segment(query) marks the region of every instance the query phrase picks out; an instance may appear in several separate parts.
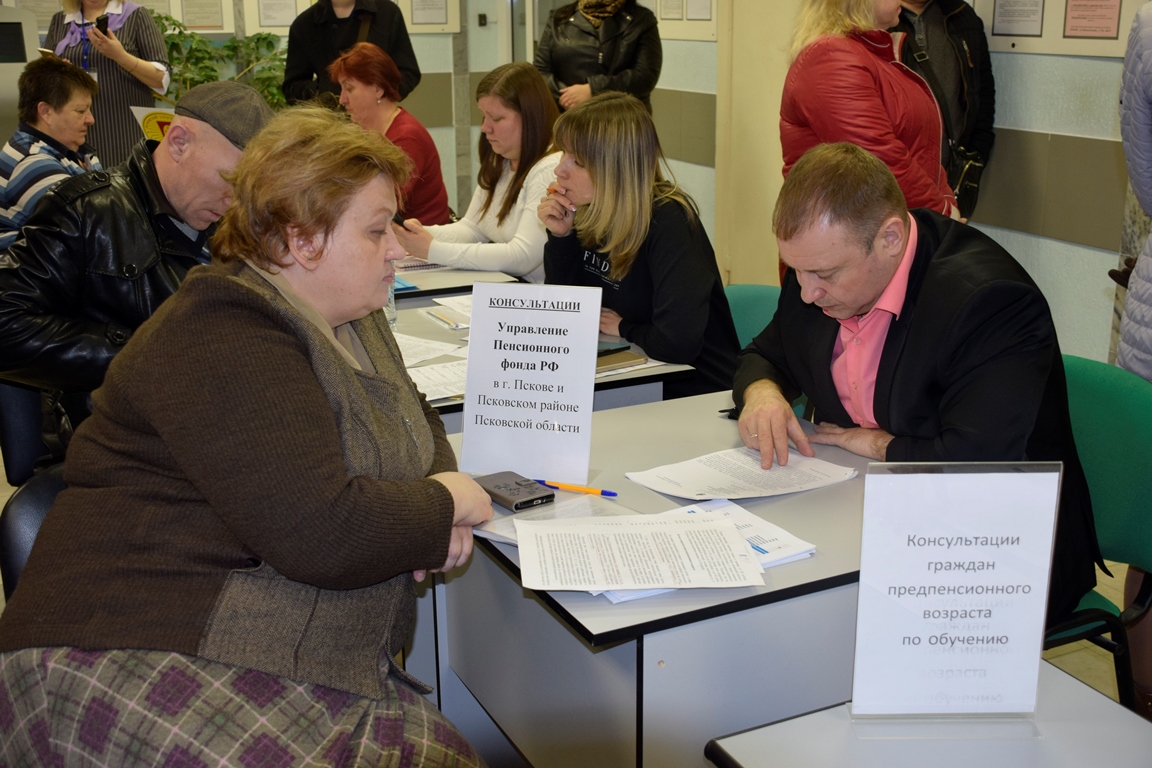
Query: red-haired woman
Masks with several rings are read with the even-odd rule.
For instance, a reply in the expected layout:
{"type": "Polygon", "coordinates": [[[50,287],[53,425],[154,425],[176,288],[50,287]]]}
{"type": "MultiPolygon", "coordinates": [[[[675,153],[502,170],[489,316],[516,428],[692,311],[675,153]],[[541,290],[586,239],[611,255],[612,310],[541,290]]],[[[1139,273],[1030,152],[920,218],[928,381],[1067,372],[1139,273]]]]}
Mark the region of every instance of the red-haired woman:
{"type": "Polygon", "coordinates": [[[375,44],[359,42],[328,66],[329,77],[340,86],[340,103],[354,122],[364,128],[379,132],[403,150],[415,164],[411,179],[402,192],[402,215],[432,224],[447,224],[450,220],[447,192],[443,181],[438,151],[427,129],[414,117],[399,105],[401,75],[392,58],[375,44]]]}

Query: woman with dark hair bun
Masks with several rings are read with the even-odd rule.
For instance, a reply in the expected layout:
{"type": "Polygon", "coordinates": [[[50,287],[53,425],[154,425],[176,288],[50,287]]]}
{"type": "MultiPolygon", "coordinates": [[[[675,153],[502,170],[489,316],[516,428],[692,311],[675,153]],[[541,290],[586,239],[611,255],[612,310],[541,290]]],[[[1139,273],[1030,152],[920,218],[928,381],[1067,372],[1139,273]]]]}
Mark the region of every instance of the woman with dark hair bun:
{"type": "Polygon", "coordinates": [[[446,226],[425,227],[414,218],[405,222],[406,230],[397,230],[398,238],[412,256],[445,265],[474,270],[501,271],[534,282],[543,282],[543,251],[546,238],[545,229],[535,215],[536,201],[545,194],[560,154],[550,154],[553,127],[559,113],[540,74],[526,61],[497,67],[479,82],[476,94],[478,107],[483,116],[479,146],[480,167],[478,184],[466,213],[460,221],[446,226]]]}
{"type": "Polygon", "coordinates": [[[355,123],[366,129],[377,131],[402,149],[413,162],[413,172],[410,180],[401,193],[401,215],[433,224],[446,224],[451,220],[447,192],[443,181],[440,160],[434,141],[425,127],[399,104],[401,75],[393,59],[377,45],[366,43],[358,43],[328,66],[329,78],[340,86],[340,103],[355,123]]]}

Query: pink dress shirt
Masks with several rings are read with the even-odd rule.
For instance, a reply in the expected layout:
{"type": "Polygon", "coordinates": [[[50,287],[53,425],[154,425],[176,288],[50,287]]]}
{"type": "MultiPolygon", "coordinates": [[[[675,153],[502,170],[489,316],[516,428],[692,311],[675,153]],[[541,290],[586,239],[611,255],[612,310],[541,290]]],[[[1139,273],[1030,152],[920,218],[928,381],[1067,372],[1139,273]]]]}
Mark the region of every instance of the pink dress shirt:
{"type": "Polygon", "coordinates": [[[871,310],[865,314],[847,319],[838,320],[841,328],[834,346],[831,368],[832,377],[841,402],[852,420],[861,427],[878,428],[874,415],[874,398],[877,372],[886,338],[892,319],[898,318],[906,296],[908,280],[917,244],[917,227],[915,219],[910,216],[908,242],[897,271],[871,310]]]}

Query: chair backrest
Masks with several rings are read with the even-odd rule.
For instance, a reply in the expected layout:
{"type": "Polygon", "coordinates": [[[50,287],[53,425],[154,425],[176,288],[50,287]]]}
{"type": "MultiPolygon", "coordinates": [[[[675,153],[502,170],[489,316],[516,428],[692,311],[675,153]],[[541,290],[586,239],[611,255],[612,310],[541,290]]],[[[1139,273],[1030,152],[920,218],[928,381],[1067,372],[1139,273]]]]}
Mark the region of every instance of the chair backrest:
{"type": "Polygon", "coordinates": [[[65,488],[62,463],[42,470],[17,489],[0,512],[0,570],[5,598],[9,599],[16,587],[23,568],[26,563],[41,524],[59,492],[65,488]]]}
{"type": "Polygon", "coordinates": [[[32,477],[37,461],[48,452],[42,440],[41,394],[38,390],[0,382],[0,451],[8,484],[14,487],[18,487],[32,477]]]}
{"type": "Polygon", "coordinates": [[[1101,551],[1106,559],[1133,565],[1145,570],[1152,570],[1152,495],[1148,492],[1149,462],[1152,458],[1152,383],[1123,369],[1066,354],[1063,359],[1067,377],[1070,413],[1078,452],[1088,483],[1101,551]]]}
{"type": "Polygon", "coordinates": [[[725,293],[728,300],[741,347],[747,346],[768,324],[775,314],[781,289],[777,286],[754,284],[733,284],[725,287],[725,293]]]}

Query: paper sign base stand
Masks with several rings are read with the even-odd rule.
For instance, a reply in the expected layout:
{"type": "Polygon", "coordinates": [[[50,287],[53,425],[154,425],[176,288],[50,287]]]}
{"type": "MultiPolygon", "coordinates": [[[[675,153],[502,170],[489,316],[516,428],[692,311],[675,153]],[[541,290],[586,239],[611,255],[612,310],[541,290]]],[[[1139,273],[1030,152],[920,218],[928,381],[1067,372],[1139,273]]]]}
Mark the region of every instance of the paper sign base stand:
{"type": "Polygon", "coordinates": [[[960,715],[908,717],[904,716],[869,715],[854,715],[850,702],[847,706],[856,738],[860,740],[1016,740],[1040,738],[1041,734],[1037,728],[1032,715],[960,715]]]}

